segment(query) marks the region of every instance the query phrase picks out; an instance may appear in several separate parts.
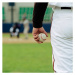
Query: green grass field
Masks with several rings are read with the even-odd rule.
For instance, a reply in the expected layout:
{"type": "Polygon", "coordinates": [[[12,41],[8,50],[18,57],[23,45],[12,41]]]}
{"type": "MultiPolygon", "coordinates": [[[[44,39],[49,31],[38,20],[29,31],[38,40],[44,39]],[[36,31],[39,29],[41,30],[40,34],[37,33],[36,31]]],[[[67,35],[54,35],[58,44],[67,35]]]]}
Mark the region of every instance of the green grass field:
{"type": "MultiPolygon", "coordinates": [[[[17,44],[19,43],[14,44],[16,43],[12,44],[7,44],[3,43],[3,48],[2,52],[3,54],[2,59],[3,57],[2,65],[3,73],[53,73],[52,60],[52,48],[50,43],[36,44],[38,43],[23,43],[17,44]]],[[[3,34],[3,37],[9,37],[9,35],[7,34],[3,34]]],[[[32,37],[32,34],[29,34],[30,37],[32,37]]],[[[22,34],[21,37],[23,36],[22,34]]]]}

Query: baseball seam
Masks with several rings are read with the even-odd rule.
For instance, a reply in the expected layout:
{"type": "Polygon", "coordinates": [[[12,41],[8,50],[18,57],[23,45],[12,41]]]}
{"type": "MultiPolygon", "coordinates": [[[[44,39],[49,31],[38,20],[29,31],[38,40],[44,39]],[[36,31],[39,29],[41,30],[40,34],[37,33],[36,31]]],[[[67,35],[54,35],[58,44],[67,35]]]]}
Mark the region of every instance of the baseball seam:
{"type": "Polygon", "coordinates": [[[42,38],[42,33],[41,35],[41,39],[45,40],[47,40],[42,38]]]}

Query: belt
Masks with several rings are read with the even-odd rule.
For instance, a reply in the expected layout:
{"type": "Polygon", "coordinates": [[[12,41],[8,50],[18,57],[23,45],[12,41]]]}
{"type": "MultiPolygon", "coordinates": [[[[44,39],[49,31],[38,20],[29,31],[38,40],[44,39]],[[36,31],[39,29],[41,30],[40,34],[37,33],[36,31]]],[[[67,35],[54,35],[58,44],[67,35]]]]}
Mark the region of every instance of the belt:
{"type": "Polygon", "coordinates": [[[71,9],[71,7],[61,7],[61,9],[71,9]]]}
{"type": "Polygon", "coordinates": [[[72,10],[74,8],[72,7],[61,7],[55,6],[54,10],[55,9],[61,9],[62,10],[66,9],[67,11],[67,9],[72,10]]]}

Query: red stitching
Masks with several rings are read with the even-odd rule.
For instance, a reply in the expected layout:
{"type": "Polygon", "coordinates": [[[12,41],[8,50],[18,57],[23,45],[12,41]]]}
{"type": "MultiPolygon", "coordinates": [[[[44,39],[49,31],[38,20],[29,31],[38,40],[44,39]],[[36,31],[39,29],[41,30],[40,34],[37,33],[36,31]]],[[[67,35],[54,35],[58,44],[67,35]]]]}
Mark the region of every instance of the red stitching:
{"type": "Polygon", "coordinates": [[[41,35],[41,39],[45,40],[47,40],[42,38],[42,33],[41,35]]]}

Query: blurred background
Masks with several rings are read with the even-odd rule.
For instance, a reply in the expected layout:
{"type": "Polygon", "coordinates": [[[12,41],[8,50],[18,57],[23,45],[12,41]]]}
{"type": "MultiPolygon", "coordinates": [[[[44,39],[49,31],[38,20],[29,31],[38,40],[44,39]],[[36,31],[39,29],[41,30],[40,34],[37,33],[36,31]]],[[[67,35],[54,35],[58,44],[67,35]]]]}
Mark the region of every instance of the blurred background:
{"type": "Polygon", "coordinates": [[[2,49],[3,54],[2,59],[3,57],[3,61],[2,68],[3,66],[2,70],[4,73],[9,72],[19,72],[23,73],[21,72],[28,73],[32,72],[35,73],[33,72],[37,73],[36,72],[40,73],[44,73],[46,72],[51,73],[53,72],[52,61],[52,49],[50,41],[50,32],[51,22],[52,12],[53,14],[52,8],[49,7],[49,4],[48,6],[45,13],[44,17],[43,26],[46,31],[47,31],[49,36],[48,37],[46,41],[42,44],[37,44],[34,40],[32,34],[32,29],[33,29],[32,25],[33,25],[32,21],[34,5],[34,2],[15,2],[17,3],[13,2],[3,2],[2,5],[2,29],[3,45],[3,51],[2,49]]]}

